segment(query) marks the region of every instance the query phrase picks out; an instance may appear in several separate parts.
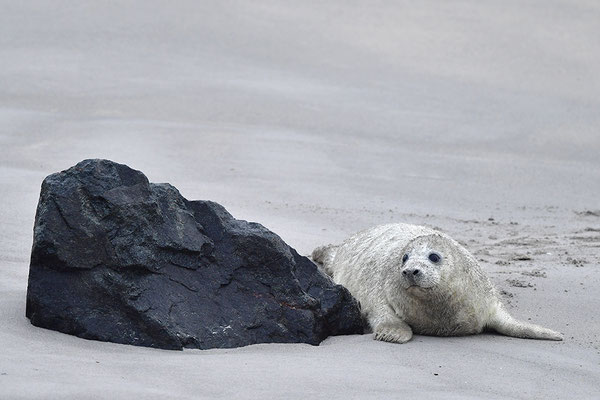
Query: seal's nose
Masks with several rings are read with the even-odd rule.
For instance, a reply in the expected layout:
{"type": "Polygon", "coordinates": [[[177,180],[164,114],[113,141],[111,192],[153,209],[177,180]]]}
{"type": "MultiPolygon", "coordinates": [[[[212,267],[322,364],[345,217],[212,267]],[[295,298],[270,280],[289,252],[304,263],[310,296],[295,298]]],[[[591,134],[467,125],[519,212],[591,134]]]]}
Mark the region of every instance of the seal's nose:
{"type": "Polygon", "coordinates": [[[422,272],[417,268],[407,268],[402,271],[403,275],[410,275],[417,276],[422,272]]]}

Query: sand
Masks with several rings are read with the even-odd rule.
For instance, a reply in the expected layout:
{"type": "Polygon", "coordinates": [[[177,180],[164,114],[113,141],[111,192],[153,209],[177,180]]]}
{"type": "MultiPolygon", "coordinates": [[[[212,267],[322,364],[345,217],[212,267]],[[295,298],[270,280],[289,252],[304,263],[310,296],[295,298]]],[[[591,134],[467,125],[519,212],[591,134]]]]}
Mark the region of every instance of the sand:
{"type": "Polygon", "coordinates": [[[1,1],[0,26],[0,399],[84,399],[307,398],[348,399],[387,398],[600,398],[600,392],[600,134],[600,7],[592,1],[477,2],[322,2],[149,1],[83,2],[1,1]],[[320,244],[338,242],[359,229],[395,220],[440,228],[467,246],[481,261],[513,315],[563,332],[565,342],[523,340],[491,334],[457,338],[416,337],[405,346],[376,342],[368,334],[330,338],[317,347],[305,345],[256,345],[238,349],[174,352],[89,341],[31,326],[23,314],[35,208],[42,178],[86,158],[107,158],[144,171],[152,182],[172,182],[187,198],[219,201],[238,218],[261,222],[304,255],[320,244]]]}

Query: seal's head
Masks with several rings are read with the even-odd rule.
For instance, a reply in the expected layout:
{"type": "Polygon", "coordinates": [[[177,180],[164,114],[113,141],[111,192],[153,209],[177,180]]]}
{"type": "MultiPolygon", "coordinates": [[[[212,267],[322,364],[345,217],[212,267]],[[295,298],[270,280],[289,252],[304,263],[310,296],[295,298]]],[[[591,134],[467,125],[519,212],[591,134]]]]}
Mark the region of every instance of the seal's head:
{"type": "Polygon", "coordinates": [[[401,287],[410,294],[418,296],[424,295],[429,291],[433,290],[450,271],[454,262],[456,251],[448,239],[438,234],[431,234],[417,237],[409,242],[403,249],[400,269],[401,273],[400,281],[401,287]]]}

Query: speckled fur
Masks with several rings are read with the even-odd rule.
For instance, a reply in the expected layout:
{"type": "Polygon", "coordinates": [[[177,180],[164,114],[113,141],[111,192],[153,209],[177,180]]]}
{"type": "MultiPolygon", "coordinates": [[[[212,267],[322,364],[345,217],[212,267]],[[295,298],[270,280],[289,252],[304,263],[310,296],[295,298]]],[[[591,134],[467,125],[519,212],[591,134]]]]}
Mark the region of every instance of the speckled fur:
{"type": "Polygon", "coordinates": [[[461,245],[446,235],[425,227],[406,224],[389,224],[376,227],[357,233],[338,246],[331,245],[316,248],[312,256],[336,282],[346,287],[360,303],[363,314],[369,323],[377,340],[404,343],[411,339],[413,333],[440,336],[455,336],[481,333],[485,329],[490,329],[509,336],[538,339],[562,340],[562,335],[547,328],[516,320],[509,315],[500,301],[495,288],[484,274],[475,258],[461,245]],[[427,258],[432,251],[442,256],[437,264],[427,258]],[[408,260],[403,263],[403,254],[409,254],[408,260]],[[418,275],[412,274],[415,270],[419,270],[418,275]]]}

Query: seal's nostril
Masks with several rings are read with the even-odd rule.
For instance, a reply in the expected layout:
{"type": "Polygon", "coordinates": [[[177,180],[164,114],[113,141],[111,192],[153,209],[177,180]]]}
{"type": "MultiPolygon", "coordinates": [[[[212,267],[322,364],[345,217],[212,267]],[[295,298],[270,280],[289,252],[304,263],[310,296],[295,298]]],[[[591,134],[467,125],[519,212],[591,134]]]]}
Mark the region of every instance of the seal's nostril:
{"type": "Polygon", "coordinates": [[[418,275],[420,272],[420,270],[416,269],[413,271],[413,275],[418,275]]]}
{"type": "Polygon", "coordinates": [[[404,270],[401,272],[405,275],[408,273],[406,272],[408,271],[404,270]]]}

